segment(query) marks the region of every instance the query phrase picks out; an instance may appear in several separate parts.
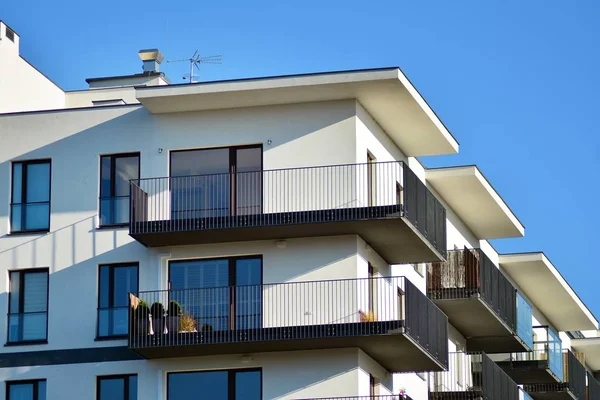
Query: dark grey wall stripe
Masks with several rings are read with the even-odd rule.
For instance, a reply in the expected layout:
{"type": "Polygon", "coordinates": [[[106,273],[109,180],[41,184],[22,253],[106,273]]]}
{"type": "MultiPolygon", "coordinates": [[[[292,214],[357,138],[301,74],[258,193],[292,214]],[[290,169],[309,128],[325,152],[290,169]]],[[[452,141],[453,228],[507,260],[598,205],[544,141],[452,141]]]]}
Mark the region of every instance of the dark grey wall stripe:
{"type": "Polygon", "coordinates": [[[37,351],[26,352],[4,353],[0,354],[0,368],[32,366],[89,363],[138,360],[143,358],[130,350],[125,346],[117,347],[104,347],[61,350],[37,351]]]}

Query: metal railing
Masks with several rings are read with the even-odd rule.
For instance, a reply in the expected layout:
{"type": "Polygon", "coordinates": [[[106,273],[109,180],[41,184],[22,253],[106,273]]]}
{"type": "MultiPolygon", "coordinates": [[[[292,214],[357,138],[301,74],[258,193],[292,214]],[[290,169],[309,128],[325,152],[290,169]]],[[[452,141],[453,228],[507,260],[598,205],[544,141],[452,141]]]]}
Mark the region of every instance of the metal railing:
{"type": "Polygon", "coordinates": [[[489,259],[481,249],[448,250],[446,262],[431,263],[428,265],[427,288],[428,296],[433,299],[447,299],[468,298],[478,294],[512,330],[516,332],[517,322],[516,289],[493,263],[489,259]]]}
{"type": "Polygon", "coordinates": [[[511,353],[507,361],[511,363],[525,361],[546,361],[551,372],[559,379],[563,379],[564,372],[563,363],[563,357],[562,342],[557,332],[556,332],[548,326],[535,326],[531,329],[535,338],[533,342],[532,351],[526,352],[511,353]]]}
{"type": "Polygon", "coordinates": [[[150,291],[130,295],[130,314],[129,347],[136,349],[155,347],[302,339],[406,333],[442,365],[447,365],[447,320],[444,314],[404,277],[371,278],[203,288],[174,290],[150,291]],[[158,310],[152,316],[151,310],[158,310]]]}
{"type": "Polygon", "coordinates": [[[588,373],[587,374],[587,380],[588,384],[587,395],[587,400],[600,400],[600,384],[592,374],[588,373]]]}
{"type": "Polygon", "coordinates": [[[519,400],[519,389],[517,384],[493,361],[484,353],[473,353],[455,352],[448,355],[449,366],[448,371],[433,372],[429,383],[430,399],[445,399],[468,400],[475,398],[481,398],[485,400],[501,399],[506,400],[519,400]]]}
{"type": "Polygon", "coordinates": [[[562,354],[561,360],[564,365],[562,382],[527,384],[523,385],[524,390],[530,393],[543,392],[556,392],[569,391],[579,400],[586,400],[586,369],[570,350],[566,350],[562,354]]]}
{"type": "Polygon", "coordinates": [[[370,395],[366,396],[354,396],[332,397],[316,397],[300,398],[295,400],[407,400],[408,398],[407,396],[399,395],[370,395]]]}
{"type": "Polygon", "coordinates": [[[446,239],[446,220],[444,207],[417,177],[404,162],[389,162],[310,167],[189,176],[137,179],[130,181],[130,234],[204,230],[243,227],[328,222],[405,216],[428,240],[441,254],[445,255],[446,239]]]}
{"type": "Polygon", "coordinates": [[[48,312],[46,311],[35,312],[13,313],[8,313],[8,332],[7,343],[13,343],[35,341],[42,341],[47,340],[47,334],[48,312]]]}

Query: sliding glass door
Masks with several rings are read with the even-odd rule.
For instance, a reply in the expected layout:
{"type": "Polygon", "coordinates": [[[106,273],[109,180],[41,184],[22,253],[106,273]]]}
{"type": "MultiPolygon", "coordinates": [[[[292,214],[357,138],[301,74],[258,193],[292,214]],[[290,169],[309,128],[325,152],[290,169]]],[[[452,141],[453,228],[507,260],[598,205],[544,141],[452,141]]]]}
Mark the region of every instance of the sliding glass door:
{"type": "Polygon", "coordinates": [[[258,214],[262,212],[262,145],[232,147],[177,151],[171,152],[170,161],[171,201],[172,219],[185,219],[240,215],[258,214]]]}
{"type": "Polygon", "coordinates": [[[257,256],[175,261],[170,263],[169,270],[170,298],[180,303],[184,311],[194,317],[197,322],[197,330],[202,331],[261,328],[262,324],[262,258],[257,256]]]}

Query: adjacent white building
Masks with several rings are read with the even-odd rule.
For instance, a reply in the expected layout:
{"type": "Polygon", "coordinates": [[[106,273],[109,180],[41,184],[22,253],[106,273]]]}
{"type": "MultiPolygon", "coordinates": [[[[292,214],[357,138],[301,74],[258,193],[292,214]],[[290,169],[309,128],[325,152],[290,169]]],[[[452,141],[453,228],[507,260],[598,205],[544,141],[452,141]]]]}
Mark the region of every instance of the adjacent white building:
{"type": "Polygon", "coordinates": [[[173,85],[160,70],[161,53],[154,49],[140,51],[142,73],[88,79],[88,90],[65,92],[19,56],[19,34],[0,21],[0,263],[0,306],[8,315],[0,320],[0,379],[6,383],[0,400],[74,399],[175,400],[193,397],[234,400],[355,398],[472,399],[473,394],[487,399],[558,398],[566,393],[578,399],[600,399],[593,373],[600,368],[595,333],[599,323],[543,254],[499,255],[489,243],[490,239],[523,236],[524,227],[476,166],[427,169],[417,160],[420,156],[458,153],[458,143],[400,70],[392,68],[173,85]],[[580,382],[554,364],[565,357],[565,370],[583,374],[583,395],[580,382]],[[518,366],[536,361],[540,372],[518,366]]]}

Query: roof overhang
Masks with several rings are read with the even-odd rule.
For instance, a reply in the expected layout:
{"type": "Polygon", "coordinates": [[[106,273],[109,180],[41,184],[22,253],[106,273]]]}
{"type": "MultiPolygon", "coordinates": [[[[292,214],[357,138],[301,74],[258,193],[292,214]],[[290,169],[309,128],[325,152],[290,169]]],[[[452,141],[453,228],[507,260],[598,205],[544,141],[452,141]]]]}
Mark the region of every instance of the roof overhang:
{"type": "Polygon", "coordinates": [[[499,256],[499,264],[505,272],[520,288],[533,304],[550,322],[554,327],[560,331],[591,330],[598,329],[598,321],[573,290],[555,267],[543,253],[504,254],[499,256]]]}
{"type": "Polygon", "coordinates": [[[136,88],[137,99],[151,112],[156,114],[247,107],[352,99],[357,99],[362,105],[382,127],[407,156],[418,156],[448,154],[458,153],[458,143],[399,68],[382,69],[246,79],[136,88]]]}
{"type": "Polygon", "coordinates": [[[426,180],[457,215],[479,239],[491,239],[513,237],[522,237],[524,233],[524,227],[518,219],[476,166],[459,166],[455,167],[426,169],[426,180]]]}
{"type": "Polygon", "coordinates": [[[581,338],[571,339],[571,347],[574,351],[581,352],[585,354],[585,362],[589,368],[595,371],[600,371],[600,337],[596,337],[592,338],[581,338]]]}

